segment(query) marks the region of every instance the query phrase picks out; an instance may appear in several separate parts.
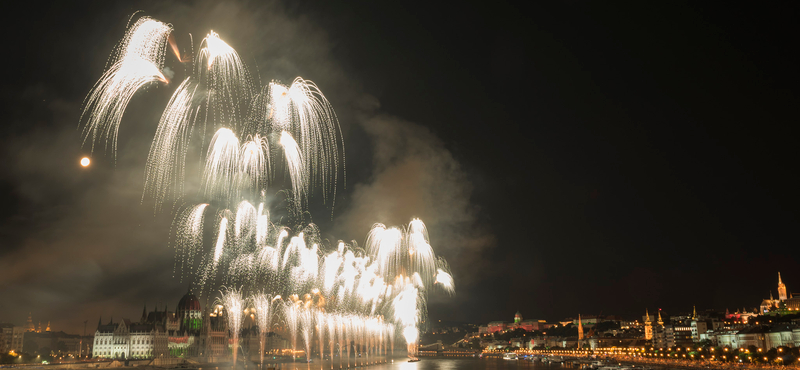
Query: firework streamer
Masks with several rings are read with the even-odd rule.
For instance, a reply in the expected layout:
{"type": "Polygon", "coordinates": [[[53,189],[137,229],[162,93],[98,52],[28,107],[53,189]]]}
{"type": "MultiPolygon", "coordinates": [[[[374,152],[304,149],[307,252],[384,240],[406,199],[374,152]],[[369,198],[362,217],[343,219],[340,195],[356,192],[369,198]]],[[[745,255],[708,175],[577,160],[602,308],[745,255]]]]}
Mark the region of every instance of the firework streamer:
{"type": "Polygon", "coordinates": [[[124,111],[135,93],[141,88],[151,83],[161,81],[168,82],[161,72],[164,62],[167,39],[172,30],[171,26],[147,17],[141,17],[130,27],[110,58],[110,66],[96,83],[85,100],[81,121],[87,120],[84,129],[84,143],[91,134],[92,140],[92,152],[96,141],[103,139],[112,143],[112,151],[116,154],[117,133],[124,111]]]}

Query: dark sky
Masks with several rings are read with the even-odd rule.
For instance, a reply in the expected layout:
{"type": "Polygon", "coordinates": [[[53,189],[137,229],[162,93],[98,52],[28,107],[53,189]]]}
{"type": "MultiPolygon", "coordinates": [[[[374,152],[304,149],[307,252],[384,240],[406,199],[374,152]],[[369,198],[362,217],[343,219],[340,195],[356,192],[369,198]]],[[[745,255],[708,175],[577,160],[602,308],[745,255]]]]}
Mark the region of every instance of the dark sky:
{"type": "Polygon", "coordinates": [[[82,321],[111,316],[137,318],[143,303],[175,306],[187,285],[173,275],[173,252],[167,247],[171,213],[153,214],[152,204],[141,200],[144,162],[159,116],[174,86],[153,87],[135,97],[121,126],[117,158],[97,152],[89,171],[76,165],[83,154],[78,124],[82,100],[99,76],[130,15],[137,10],[171,24],[184,45],[191,32],[197,41],[212,28],[234,47],[262,81],[277,79],[287,82],[299,75],[316,82],[336,109],[346,140],[347,180],[333,211],[316,203],[313,218],[328,236],[362,242],[372,222],[401,225],[418,216],[428,225],[434,249],[451,263],[457,285],[456,297],[430,297],[430,318],[477,322],[511,318],[517,309],[527,318],[554,320],[582,314],[640,315],[646,308],[674,313],[692,310],[754,307],[775,288],[778,270],[790,290],[800,290],[797,232],[797,109],[798,105],[797,4],[686,4],[678,2],[583,3],[567,2],[525,7],[500,1],[454,6],[420,3],[394,7],[382,2],[157,2],[62,4],[24,3],[16,28],[7,30],[6,71],[1,91],[5,117],[0,136],[0,322],[23,324],[29,311],[37,320],[52,320],[55,330],[82,331],[82,321]]]}

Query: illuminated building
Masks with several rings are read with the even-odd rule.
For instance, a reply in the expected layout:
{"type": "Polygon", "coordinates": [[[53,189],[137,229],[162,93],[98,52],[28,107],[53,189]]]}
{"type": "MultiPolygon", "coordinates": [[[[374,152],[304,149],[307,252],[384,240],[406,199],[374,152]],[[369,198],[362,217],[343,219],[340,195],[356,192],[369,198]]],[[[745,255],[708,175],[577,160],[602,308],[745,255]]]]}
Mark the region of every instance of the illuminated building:
{"type": "Polygon", "coordinates": [[[676,345],[675,337],[675,333],[674,329],[672,325],[657,325],[655,329],[654,336],[654,343],[653,343],[655,347],[664,348],[672,347],[676,345]]]}
{"type": "Polygon", "coordinates": [[[199,300],[190,290],[181,298],[175,312],[170,312],[165,306],[163,310],[157,309],[148,313],[145,305],[140,320],[137,324],[125,319],[115,323],[112,318],[106,325],[99,321],[93,344],[93,356],[99,358],[115,358],[138,359],[174,357],[224,356],[227,343],[227,332],[221,310],[213,315],[202,311],[199,300]]]}
{"type": "Polygon", "coordinates": [[[786,288],[785,284],[783,284],[781,279],[780,272],[778,272],[778,287],[777,289],[780,301],[783,301],[787,300],[786,288]]]}
{"type": "Polygon", "coordinates": [[[674,329],[672,325],[664,325],[664,322],[661,316],[661,311],[659,308],[658,315],[657,325],[654,332],[653,342],[654,346],[658,347],[663,348],[671,347],[675,345],[675,338],[674,329]]]}
{"type": "Polygon", "coordinates": [[[765,333],[765,348],[770,349],[784,346],[789,347],[794,347],[793,331],[791,327],[785,324],[780,325],[775,325],[765,333]]]}
{"type": "Polygon", "coordinates": [[[774,299],[771,290],[770,293],[770,298],[762,300],[759,313],[764,314],[773,311],[778,311],[779,314],[786,313],[792,313],[792,311],[800,311],[800,297],[795,297],[790,293],[787,294],[787,289],[781,278],[780,272],[778,272],[778,285],[777,289],[778,295],[778,299],[774,299]]]}
{"type": "Polygon", "coordinates": [[[645,340],[652,340],[653,338],[653,329],[648,310],[646,308],[646,315],[644,319],[644,328],[645,340]]]}
{"type": "Polygon", "coordinates": [[[501,332],[505,330],[507,326],[506,322],[502,321],[493,321],[488,324],[487,332],[489,333],[489,334],[497,332],[501,332]]]}
{"type": "Polygon", "coordinates": [[[693,311],[690,323],[691,331],[691,338],[694,343],[700,340],[700,335],[706,333],[708,329],[708,323],[704,320],[699,320],[696,311],[696,307],[693,306],[693,311]]]}
{"type": "Polygon", "coordinates": [[[495,321],[489,322],[487,326],[483,326],[479,327],[479,334],[492,334],[496,332],[502,332],[508,330],[522,329],[526,331],[530,331],[543,330],[549,327],[545,320],[524,320],[521,314],[518,310],[514,317],[513,323],[509,323],[502,321],[495,321]]]}

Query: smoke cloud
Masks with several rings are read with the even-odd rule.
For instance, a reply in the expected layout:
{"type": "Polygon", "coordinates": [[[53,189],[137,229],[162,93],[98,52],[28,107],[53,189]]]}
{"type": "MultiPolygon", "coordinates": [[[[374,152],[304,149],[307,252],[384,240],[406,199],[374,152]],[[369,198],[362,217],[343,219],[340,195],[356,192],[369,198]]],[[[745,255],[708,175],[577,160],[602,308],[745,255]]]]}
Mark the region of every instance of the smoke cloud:
{"type": "MultiPolygon", "coordinates": [[[[290,12],[280,3],[220,3],[210,1],[179,5],[159,3],[126,4],[100,3],[94,12],[71,17],[44,13],[52,39],[34,60],[41,74],[17,81],[17,86],[3,88],[3,94],[15,107],[0,139],[4,170],[0,172],[1,203],[0,228],[0,321],[23,325],[30,312],[35,320],[50,321],[53,329],[82,334],[85,319],[90,333],[99,316],[137,318],[143,306],[174,306],[189,284],[174,275],[174,251],[168,247],[172,207],[154,215],[152,203],[142,200],[144,166],[151,141],[161,113],[174,87],[170,85],[149,88],[135,95],[120,126],[118,154],[94,152],[90,168],[82,169],[77,161],[89,151],[82,148],[78,124],[82,99],[99,76],[133,9],[144,9],[147,15],[174,25],[180,46],[189,50],[190,32],[196,44],[212,28],[242,55],[258,83],[276,79],[286,82],[299,75],[315,81],[330,100],[341,122],[348,158],[349,187],[341,191],[332,222],[323,222],[323,233],[362,243],[373,222],[402,226],[417,216],[427,224],[434,250],[450,262],[458,288],[471,285],[472,270],[482,266],[481,254],[494,244],[492,234],[478,223],[480,209],[471,202],[472,189],[463,168],[442,141],[425,127],[382,112],[378,100],[362,92],[357,75],[348,75],[332,55],[336,42],[305,15],[290,12]],[[73,45],[94,45],[80,51],[81,57],[53,60],[52,55],[74,55],[73,45]]],[[[168,73],[181,79],[180,65],[173,65],[168,73]]]]}

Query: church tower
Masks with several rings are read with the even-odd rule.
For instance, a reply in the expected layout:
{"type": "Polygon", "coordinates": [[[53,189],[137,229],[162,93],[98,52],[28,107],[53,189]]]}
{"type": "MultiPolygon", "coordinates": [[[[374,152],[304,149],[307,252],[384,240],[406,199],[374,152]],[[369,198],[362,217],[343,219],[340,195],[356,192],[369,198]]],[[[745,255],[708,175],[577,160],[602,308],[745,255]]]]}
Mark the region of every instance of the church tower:
{"type": "Polygon", "coordinates": [[[578,322],[578,341],[583,340],[584,336],[584,333],[581,318],[579,313],[578,322]]]}
{"type": "Polygon", "coordinates": [[[664,323],[661,316],[661,309],[659,309],[658,314],[658,319],[657,323],[658,325],[663,327],[664,325],[664,323]]]}
{"type": "Polygon", "coordinates": [[[652,323],[650,319],[648,310],[646,308],[645,325],[644,329],[645,335],[645,340],[652,340],[653,338],[653,330],[652,323]]]}
{"type": "Polygon", "coordinates": [[[786,288],[785,284],[783,284],[781,279],[780,272],[778,272],[778,290],[779,300],[784,302],[787,298],[786,288]]]}

